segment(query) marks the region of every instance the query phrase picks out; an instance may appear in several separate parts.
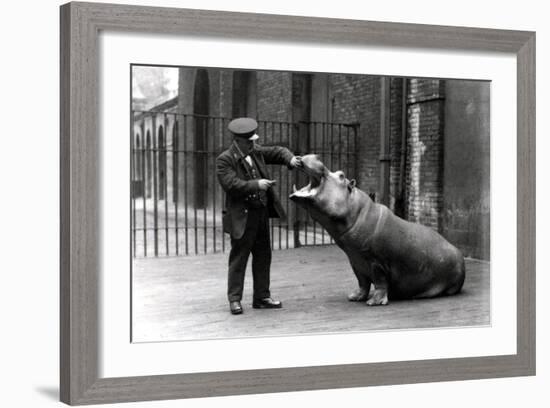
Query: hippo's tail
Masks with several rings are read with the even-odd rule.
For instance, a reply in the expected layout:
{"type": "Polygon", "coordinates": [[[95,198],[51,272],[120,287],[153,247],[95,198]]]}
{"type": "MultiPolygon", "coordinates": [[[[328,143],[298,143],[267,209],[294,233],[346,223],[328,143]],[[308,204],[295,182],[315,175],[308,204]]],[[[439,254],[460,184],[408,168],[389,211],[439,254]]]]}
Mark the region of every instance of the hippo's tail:
{"type": "Polygon", "coordinates": [[[446,295],[453,295],[458,294],[461,290],[463,286],[465,279],[465,262],[464,258],[460,252],[460,260],[456,264],[454,274],[454,278],[450,286],[445,292],[446,295]]]}

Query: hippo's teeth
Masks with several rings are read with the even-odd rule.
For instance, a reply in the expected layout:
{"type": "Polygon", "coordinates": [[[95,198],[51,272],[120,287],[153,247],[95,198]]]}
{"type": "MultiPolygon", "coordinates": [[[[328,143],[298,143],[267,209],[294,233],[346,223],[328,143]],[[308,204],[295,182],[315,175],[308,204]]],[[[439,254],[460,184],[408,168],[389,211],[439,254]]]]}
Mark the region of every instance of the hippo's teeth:
{"type": "Polygon", "coordinates": [[[296,191],[291,194],[291,197],[308,197],[312,196],[312,191],[309,189],[303,188],[301,189],[296,191]]]}
{"type": "Polygon", "coordinates": [[[296,186],[294,183],[292,187],[293,189],[293,193],[295,193],[297,191],[296,186]]]}

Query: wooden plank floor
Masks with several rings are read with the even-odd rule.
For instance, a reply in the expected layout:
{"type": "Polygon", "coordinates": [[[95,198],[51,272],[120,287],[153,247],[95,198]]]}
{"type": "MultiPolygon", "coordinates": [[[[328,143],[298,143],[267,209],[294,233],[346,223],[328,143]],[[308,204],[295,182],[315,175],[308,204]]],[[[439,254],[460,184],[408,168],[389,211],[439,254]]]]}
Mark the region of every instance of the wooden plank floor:
{"type": "Polygon", "coordinates": [[[424,328],[488,325],[490,320],[489,262],[467,259],[465,286],[461,294],[452,297],[407,301],[395,301],[384,307],[368,307],[363,303],[348,302],[345,295],[356,287],[356,281],[344,253],[336,246],[328,245],[273,252],[271,288],[273,297],[283,301],[283,310],[257,310],[251,308],[252,284],[250,265],[246,276],[243,302],[244,314],[235,316],[230,315],[226,298],[227,253],[203,256],[139,259],[133,261],[133,301],[132,314],[133,342],[140,342],[286,335],[295,334],[362,331],[388,329],[424,328]]]}

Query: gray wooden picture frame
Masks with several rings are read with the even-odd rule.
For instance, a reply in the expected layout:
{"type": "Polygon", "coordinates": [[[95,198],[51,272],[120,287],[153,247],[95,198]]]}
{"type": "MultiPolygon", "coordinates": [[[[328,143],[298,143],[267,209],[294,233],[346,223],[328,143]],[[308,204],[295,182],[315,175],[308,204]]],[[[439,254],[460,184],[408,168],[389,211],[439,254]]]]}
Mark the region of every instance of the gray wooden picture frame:
{"type": "Polygon", "coordinates": [[[72,405],[291,391],[533,375],[535,371],[535,33],[531,32],[301,17],[90,3],[71,3],[61,6],[60,183],[61,250],[60,255],[60,379],[61,401],[72,405]],[[289,368],[118,378],[100,378],[98,374],[98,346],[99,252],[100,240],[98,200],[100,196],[99,169],[100,162],[98,112],[99,72],[98,35],[101,30],[185,35],[314,43],[318,42],[358,46],[371,45],[514,53],[517,58],[517,351],[515,355],[289,368]]]}

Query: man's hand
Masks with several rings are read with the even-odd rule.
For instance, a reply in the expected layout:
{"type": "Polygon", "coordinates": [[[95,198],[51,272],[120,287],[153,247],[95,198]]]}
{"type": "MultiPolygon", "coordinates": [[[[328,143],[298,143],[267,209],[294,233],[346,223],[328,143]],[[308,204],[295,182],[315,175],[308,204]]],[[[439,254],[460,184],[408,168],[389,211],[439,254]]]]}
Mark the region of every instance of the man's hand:
{"type": "Polygon", "coordinates": [[[290,165],[293,169],[294,168],[302,167],[302,157],[300,156],[295,156],[291,159],[290,164],[290,165]]]}
{"type": "Polygon", "coordinates": [[[259,181],[258,179],[258,183],[260,190],[264,190],[265,191],[268,189],[276,183],[276,180],[260,179],[259,181]]]}

